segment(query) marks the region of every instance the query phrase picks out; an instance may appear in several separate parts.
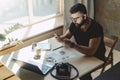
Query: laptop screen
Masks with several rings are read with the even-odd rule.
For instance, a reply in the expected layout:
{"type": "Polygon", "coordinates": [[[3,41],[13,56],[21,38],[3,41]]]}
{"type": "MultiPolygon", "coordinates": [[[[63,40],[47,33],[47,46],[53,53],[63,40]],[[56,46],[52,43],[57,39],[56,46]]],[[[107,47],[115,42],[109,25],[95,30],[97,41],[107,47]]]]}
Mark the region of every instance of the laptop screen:
{"type": "Polygon", "coordinates": [[[41,64],[38,66],[25,61],[21,60],[17,58],[13,58],[13,60],[14,60],[19,64],[20,64],[22,68],[35,72],[39,74],[45,75],[53,68],[54,64],[46,64],[48,63],[41,64]]]}

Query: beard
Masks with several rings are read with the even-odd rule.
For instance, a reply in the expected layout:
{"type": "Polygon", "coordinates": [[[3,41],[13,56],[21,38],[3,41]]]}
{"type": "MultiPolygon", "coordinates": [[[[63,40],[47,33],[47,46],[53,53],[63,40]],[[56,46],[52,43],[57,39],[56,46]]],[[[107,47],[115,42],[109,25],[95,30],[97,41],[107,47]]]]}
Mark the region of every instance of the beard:
{"type": "Polygon", "coordinates": [[[78,28],[82,26],[85,22],[85,20],[83,20],[79,23],[75,23],[75,26],[78,28]]]}

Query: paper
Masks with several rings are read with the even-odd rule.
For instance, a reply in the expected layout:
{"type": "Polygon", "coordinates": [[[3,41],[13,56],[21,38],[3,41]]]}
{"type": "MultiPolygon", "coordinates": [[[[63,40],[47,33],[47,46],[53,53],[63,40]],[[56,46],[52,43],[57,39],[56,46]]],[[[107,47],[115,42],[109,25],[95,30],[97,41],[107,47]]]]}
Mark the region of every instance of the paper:
{"type": "Polygon", "coordinates": [[[53,51],[48,54],[47,53],[45,57],[46,61],[50,62],[48,61],[50,60],[55,63],[58,63],[72,58],[75,58],[77,56],[75,54],[68,50],[63,48],[60,48],[60,49],[53,51]]]}
{"type": "Polygon", "coordinates": [[[51,46],[50,43],[37,43],[37,47],[40,48],[42,49],[40,50],[51,50],[51,46]]]}

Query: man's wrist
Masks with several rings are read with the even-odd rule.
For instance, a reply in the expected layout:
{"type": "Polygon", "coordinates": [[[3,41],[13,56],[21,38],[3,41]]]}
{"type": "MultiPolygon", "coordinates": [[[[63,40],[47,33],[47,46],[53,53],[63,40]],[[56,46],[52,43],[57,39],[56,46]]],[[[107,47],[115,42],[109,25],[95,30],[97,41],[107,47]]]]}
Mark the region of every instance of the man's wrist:
{"type": "Polygon", "coordinates": [[[70,47],[73,48],[75,47],[75,43],[71,42],[70,47]]]}

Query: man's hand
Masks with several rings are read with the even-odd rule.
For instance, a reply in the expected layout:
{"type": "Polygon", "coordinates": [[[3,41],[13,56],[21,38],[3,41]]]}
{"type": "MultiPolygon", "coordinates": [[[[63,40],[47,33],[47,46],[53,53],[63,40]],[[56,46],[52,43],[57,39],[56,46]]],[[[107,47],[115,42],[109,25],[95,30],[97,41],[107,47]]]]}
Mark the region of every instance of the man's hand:
{"type": "Polygon", "coordinates": [[[56,39],[57,39],[57,41],[62,43],[65,47],[71,47],[71,44],[74,43],[70,41],[70,39],[62,37],[56,34],[54,34],[56,39]]]}
{"type": "Polygon", "coordinates": [[[63,41],[62,37],[61,37],[55,33],[54,35],[58,42],[63,42],[63,41]]]}
{"type": "Polygon", "coordinates": [[[64,38],[63,43],[65,47],[71,47],[71,44],[74,43],[69,40],[71,39],[65,39],[64,38]]]}

